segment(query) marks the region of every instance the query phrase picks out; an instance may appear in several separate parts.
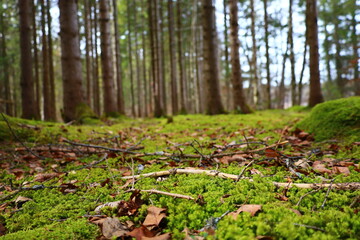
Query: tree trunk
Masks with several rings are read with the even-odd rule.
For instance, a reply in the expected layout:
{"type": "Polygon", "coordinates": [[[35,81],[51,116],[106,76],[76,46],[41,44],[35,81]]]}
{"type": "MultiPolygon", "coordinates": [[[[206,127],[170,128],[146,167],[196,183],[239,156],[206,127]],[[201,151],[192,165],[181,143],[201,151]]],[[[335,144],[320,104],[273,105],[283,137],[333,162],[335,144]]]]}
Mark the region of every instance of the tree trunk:
{"type": "Polygon", "coordinates": [[[42,61],[43,93],[43,102],[44,120],[49,121],[56,120],[52,118],[51,101],[51,90],[49,70],[48,45],[46,29],[46,7],[44,1],[45,0],[40,0],[41,8],[41,19],[42,41],[42,61]]]}
{"type": "Polygon", "coordinates": [[[52,37],[51,28],[52,30],[51,23],[51,17],[50,10],[51,6],[50,4],[50,0],[47,0],[46,7],[47,21],[48,35],[47,33],[48,40],[47,38],[48,44],[48,53],[49,69],[49,73],[50,93],[50,111],[51,119],[56,120],[56,111],[57,113],[56,106],[56,99],[54,70],[53,57],[53,48],[52,37]]]}
{"type": "MultiPolygon", "coordinates": [[[[346,84],[345,80],[342,76],[342,71],[343,71],[341,51],[342,47],[340,41],[340,31],[339,27],[340,21],[338,14],[334,14],[333,18],[334,26],[333,39],[335,46],[335,57],[336,77],[336,83],[341,97],[343,97],[345,93],[345,84],[346,84]]],[[[332,1],[333,5],[332,7],[333,7],[334,12],[338,11],[335,9],[340,9],[341,7],[336,1],[332,1]]]]}
{"type": "Polygon", "coordinates": [[[158,28],[159,29],[158,34],[159,55],[159,70],[161,74],[160,81],[161,96],[161,100],[163,107],[163,115],[167,115],[167,103],[166,84],[165,63],[164,42],[164,34],[163,30],[165,27],[164,23],[163,10],[163,0],[157,0],[159,1],[156,8],[157,14],[159,19],[159,23],[158,28]]]}
{"type": "Polygon", "coordinates": [[[185,81],[186,81],[183,56],[182,39],[182,16],[181,1],[177,1],[177,32],[178,52],[178,57],[179,71],[180,91],[180,113],[182,114],[186,114],[187,112],[186,97],[186,86],[185,81]]]}
{"type": "Polygon", "coordinates": [[[91,46],[90,42],[91,36],[90,29],[91,31],[90,20],[90,16],[91,8],[89,2],[90,1],[84,1],[84,18],[85,38],[85,54],[86,74],[86,101],[89,106],[92,106],[92,82],[91,75],[92,77],[91,71],[92,73],[91,64],[91,59],[90,54],[91,50],[91,46]]]}
{"type": "Polygon", "coordinates": [[[21,68],[21,88],[22,110],[22,117],[28,119],[37,118],[34,91],[34,83],[32,73],[32,64],[31,43],[31,39],[32,5],[32,0],[19,0],[20,29],[20,46],[21,60],[20,64],[21,68]]]}
{"type": "Polygon", "coordinates": [[[138,24],[137,19],[137,11],[136,2],[134,2],[135,6],[134,7],[134,12],[133,17],[134,15],[134,20],[133,22],[135,26],[134,32],[135,42],[135,49],[136,57],[135,55],[136,65],[136,76],[137,84],[136,82],[137,88],[137,115],[138,117],[142,117],[143,116],[142,111],[143,113],[142,109],[144,106],[142,98],[143,94],[142,90],[141,79],[140,59],[139,46],[138,42],[139,42],[138,34],[138,30],[137,25],[138,24]]]}
{"type": "Polygon", "coordinates": [[[216,38],[215,8],[212,3],[212,0],[203,0],[203,15],[202,24],[203,28],[204,54],[204,79],[206,83],[207,96],[206,103],[206,112],[211,115],[224,113],[224,109],[221,101],[219,81],[219,63],[217,47],[216,38]]]}
{"type": "Polygon", "coordinates": [[[128,42],[128,51],[129,65],[130,85],[131,105],[131,115],[135,117],[136,116],[135,109],[135,98],[134,85],[133,68],[132,57],[133,59],[132,52],[132,41],[131,37],[132,31],[130,21],[131,23],[130,12],[131,8],[130,7],[130,0],[127,0],[127,22],[128,32],[127,36],[128,42]]]}
{"type": "Polygon", "coordinates": [[[259,83],[257,65],[257,45],[255,27],[255,17],[254,0],[250,0],[251,16],[251,26],[252,46],[252,57],[251,61],[252,69],[252,73],[253,79],[250,80],[250,83],[249,88],[251,92],[251,101],[256,107],[258,104],[260,95],[259,88],[259,83]]]}
{"type": "Polygon", "coordinates": [[[356,14],[356,7],[357,5],[356,0],[354,0],[351,2],[355,5],[354,6],[352,10],[352,15],[351,24],[352,28],[351,39],[353,51],[353,59],[354,77],[354,81],[355,89],[354,91],[356,96],[360,96],[360,86],[359,67],[359,59],[360,59],[358,50],[359,46],[358,48],[359,41],[358,40],[358,36],[356,32],[357,25],[356,14]]]}
{"type": "Polygon", "coordinates": [[[41,115],[40,111],[41,107],[41,91],[40,87],[39,68],[38,48],[37,38],[37,34],[36,31],[37,27],[36,20],[36,5],[34,0],[32,8],[33,8],[32,18],[33,32],[32,31],[33,39],[33,48],[34,68],[34,72],[35,92],[35,101],[36,107],[37,119],[41,119],[41,115]]]}
{"type": "Polygon", "coordinates": [[[288,57],[288,47],[287,47],[285,52],[283,56],[282,67],[281,78],[278,91],[278,96],[279,100],[278,107],[280,109],[284,109],[285,101],[285,95],[286,91],[285,84],[285,73],[286,61],[288,57]]]}
{"type": "Polygon", "coordinates": [[[308,33],[307,35],[308,39],[308,43],[310,47],[310,86],[309,107],[313,107],[317,104],[323,102],[323,97],[321,92],[321,88],[319,68],[319,51],[318,36],[317,13],[317,9],[316,0],[306,0],[306,25],[308,33]]]}
{"type": "Polygon", "coordinates": [[[267,0],[263,0],[264,8],[264,21],[265,35],[265,39],[266,59],[266,77],[267,81],[266,88],[266,98],[267,96],[266,104],[266,108],[271,109],[271,85],[270,66],[269,46],[269,40],[268,23],[267,4],[267,0]]]}
{"type": "Polygon", "coordinates": [[[290,53],[289,60],[290,58],[291,70],[291,94],[292,104],[293,106],[297,104],[297,97],[296,86],[295,67],[295,58],[294,51],[293,32],[293,16],[292,12],[293,0],[289,0],[289,14],[288,25],[289,29],[288,34],[288,38],[290,53]]]}
{"type": "Polygon", "coordinates": [[[114,115],[117,111],[117,107],[115,95],[114,81],[113,60],[113,54],[110,31],[111,27],[110,23],[109,10],[109,0],[100,0],[99,4],[100,8],[100,26],[101,48],[101,60],[103,83],[103,87],[104,91],[103,96],[104,111],[106,115],[114,115]]]}
{"type": "Polygon", "coordinates": [[[145,19],[144,15],[146,14],[146,0],[143,0],[142,3],[142,12],[141,16],[142,28],[142,46],[143,52],[142,71],[143,76],[144,96],[144,116],[147,117],[149,116],[149,108],[151,101],[151,99],[149,102],[148,93],[148,86],[147,69],[146,65],[147,63],[146,50],[145,25],[145,19]]]}
{"type": "Polygon", "coordinates": [[[228,28],[228,15],[226,10],[227,8],[227,4],[228,0],[223,0],[223,4],[224,24],[224,45],[225,49],[224,50],[225,60],[224,65],[225,63],[225,76],[226,96],[226,105],[225,109],[227,109],[229,110],[231,105],[230,100],[231,102],[230,83],[230,73],[229,54],[229,49],[228,28]]]}
{"type": "Polygon", "coordinates": [[[243,87],[241,69],[239,54],[239,45],[240,45],[238,37],[238,28],[239,30],[238,21],[238,11],[237,0],[229,0],[230,16],[230,34],[231,56],[231,62],[232,68],[231,75],[233,90],[233,98],[234,110],[237,112],[246,113],[250,113],[251,111],[245,100],[243,91],[243,87]]]}
{"type": "Polygon", "coordinates": [[[306,65],[306,60],[307,52],[308,42],[307,31],[306,29],[304,46],[303,61],[302,68],[301,70],[300,77],[298,85],[298,104],[301,105],[302,101],[302,91],[303,83],[302,85],[303,80],[304,72],[306,65]]]}
{"type": "Polygon", "coordinates": [[[93,3],[93,9],[92,13],[93,17],[92,19],[93,31],[93,44],[92,48],[93,52],[93,100],[94,110],[97,115],[100,115],[101,111],[100,100],[100,89],[101,91],[99,84],[99,64],[98,43],[98,39],[97,35],[98,29],[98,20],[97,16],[98,16],[96,0],[93,3]]]}
{"type": "Polygon", "coordinates": [[[172,114],[174,115],[178,114],[178,107],[177,78],[176,57],[176,45],[174,37],[175,35],[174,27],[175,29],[174,19],[173,4],[173,0],[168,0],[168,19],[169,41],[169,45],[170,63],[171,93],[171,98],[172,114]]]}
{"type": "Polygon", "coordinates": [[[117,97],[117,104],[118,112],[121,114],[125,114],[124,100],[123,85],[122,69],[121,64],[120,44],[119,41],[120,35],[119,37],[118,22],[118,15],[117,0],[113,0],[113,9],[114,27],[115,47],[115,54],[116,68],[115,66],[116,71],[117,97]]]}
{"type": "Polygon", "coordinates": [[[84,103],[84,92],[82,84],[82,67],[80,54],[79,29],[78,25],[76,0],[59,0],[60,18],[61,53],[62,74],[63,82],[63,105],[64,103],[63,117],[65,122],[73,120],[78,118],[77,108],[84,103]]]}

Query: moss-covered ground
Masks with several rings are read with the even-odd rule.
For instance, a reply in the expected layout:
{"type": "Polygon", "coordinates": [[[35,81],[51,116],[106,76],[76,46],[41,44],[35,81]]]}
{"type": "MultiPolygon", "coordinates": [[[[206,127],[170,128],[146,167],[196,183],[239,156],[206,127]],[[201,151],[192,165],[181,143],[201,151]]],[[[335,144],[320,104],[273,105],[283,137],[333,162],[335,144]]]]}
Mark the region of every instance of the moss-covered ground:
{"type": "MultiPolygon", "coordinates": [[[[309,115],[308,111],[296,108],[288,111],[278,110],[264,111],[246,115],[221,115],[217,116],[189,115],[174,116],[171,122],[166,119],[108,119],[100,124],[90,125],[68,125],[57,123],[47,123],[7,118],[18,140],[9,131],[6,122],[0,119],[0,161],[1,165],[0,180],[0,239],[105,239],[105,226],[98,223],[106,217],[117,218],[131,230],[140,229],[148,215],[147,210],[150,205],[165,208],[166,216],[155,229],[151,228],[149,235],[143,232],[136,237],[171,233],[172,239],[360,239],[360,189],[337,190],[330,187],[320,188],[276,187],[272,182],[295,183],[360,183],[360,145],[354,138],[315,142],[313,137],[295,126],[300,121],[309,115]],[[200,174],[174,174],[161,178],[142,177],[135,180],[125,180],[121,177],[167,170],[177,168],[213,170],[242,176],[239,181],[200,174]],[[129,189],[149,190],[154,189],[165,192],[186,195],[196,200],[190,200],[156,193],[140,192],[142,203],[131,201],[129,189]],[[120,214],[120,210],[106,207],[99,213],[94,211],[98,205],[122,200],[127,207],[129,212],[120,214]],[[240,207],[250,204],[260,205],[261,210],[253,212],[237,211],[240,207]],[[127,153],[117,151],[113,149],[126,149],[127,153]],[[32,150],[31,154],[19,141],[32,150]],[[77,146],[78,142],[87,146],[77,146]],[[265,150],[270,144],[275,146],[265,150]],[[93,145],[104,147],[97,149],[93,145]]],[[[152,239],[169,239],[158,236],[152,239]]],[[[122,238],[131,239],[131,234],[122,238]]]]}

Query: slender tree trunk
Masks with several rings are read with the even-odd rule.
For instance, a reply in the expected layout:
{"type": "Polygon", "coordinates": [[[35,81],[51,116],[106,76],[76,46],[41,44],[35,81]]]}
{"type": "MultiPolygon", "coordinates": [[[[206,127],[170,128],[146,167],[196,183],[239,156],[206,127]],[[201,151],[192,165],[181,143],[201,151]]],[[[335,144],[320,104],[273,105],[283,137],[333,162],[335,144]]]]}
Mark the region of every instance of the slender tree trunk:
{"type": "Polygon", "coordinates": [[[225,50],[224,48],[225,62],[225,69],[226,97],[226,106],[225,108],[229,110],[231,105],[230,100],[231,100],[230,85],[230,69],[229,56],[229,52],[228,45],[229,47],[228,30],[228,15],[226,10],[227,8],[227,4],[228,0],[223,0],[223,4],[224,24],[224,44],[225,50]]]}
{"type": "Polygon", "coordinates": [[[177,1],[177,32],[178,52],[178,58],[179,70],[180,90],[180,113],[182,114],[186,114],[187,112],[186,99],[185,73],[183,57],[182,36],[182,16],[181,1],[177,1]]]}
{"type": "Polygon", "coordinates": [[[161,94],[161,99],[163,107],[163,115],[167,115],[167,99],[166,88],[167,90],[166,84],[165,63],[164,40],[164,34],[163,30],[165,27],[164,23],[163,10],[163,0],[156,0],[159,1],[156,8],[158,17],[159,19],[159,23],[158,30],[159,28],[158,34],[159,42],[158,40],[159,48],[159,70],[161,74],[160,80],[161,94]]]}
{"type": "Polygon", "coordinates": [[[286,61],[288,57],[288,47],[287,47],[285,52],[283,56],[282,67],[281,78],[278,91],[279,103],[278,108],[280,109],[284,109],[285,101],[285,95],[286,91],[285,84],[285,73],[286,61]]]}
{"type": "Polygon", "coordinates": [[[64,104],[63,117],[65,122],[73,120],[78,118],[78,109],[85,101],[84,96],[84,92],[82,84],[82,67],[80,53],[79,30],[77,15],[77,9],[76,0],[59,0],[60,18],[61,53],[62,74],[63,82],[63,100],[64,104]]]}
{"type": "MultiPolygon", "coordinates": [[[[343,97],[345,93],[345,79],[343,79],[342,75],[342,71],[343,71],[341,51],[342,47],[340,41],[340,32],[339,28],[340,20],[338,15],[334,14],[333,18],[334,26],[333,38],[335,46],[335,57],[336,77],[336,81],[340,95],[343,97]]],[[[342,7],[336,2],[338,1],[332,1],[334,10],[338,9],[342,7]]]]}
{"type": "Polygon", "coordinates": [[[125,114],[124,99],[123,86],[123,82],[121,62],[120,46],[119,39],[120,38],[119,34],[118,19],[118,15],[117,0],[112,1],[113,5],[113,9],[114,27],[115,47],[115,54],[116,68],[115,66],[116,71],[116,75],[117,93],[117,104],[118,112],[121,114],[125,114]]]}
{"type": "Polygon", "coordinates": [[[142,28],[142,35],[141,33],[142,41],[143,57],[142,68],[143,66],[142,72],[143,76],[144,96],[144,115],[145,117],[149,116],[149,108],[151,101],[151,99],[149,102],[148,93],[148,86],[147,69],[146,65],[147,65],[146,49],[146,45],[145,30],[146,30],[145,23],[145,19],[144,15],[146,14],[146,0],[143,0],[142,3],[142,12],[141,16],[142,28]]]}
{"type": "Polygon", "coordinates": [[[325,66],[326,64],[327,80],[328,82],[332,82],[331,70],[330,61],[330,53],[331,43],[329,37],[329,33],[327,29],[328,22],[324,19],[324,34],[325,39],[324,43],[325,61],[326,61],[325,66]]]}
{"type": "Polygon", "coordinates": [[[41,8],[41,18],[42,40],[42,64],[43,70],[42,68],[43,86],[43,103],[44,119],[47,121],[51,121],[56,120],[52,118],[51,93],[50,77],[49,72],[49,58],[48,51],[49,53],[48,44],[46,30],[46,7],[44,1],[45,0],[40,0],[41,8]]]}
{"type": "Polygon", "coordinates": [[[231,61],[232,69],[231,74],[233,90],[233,99],[234,107],[235,111],[243,113],[250,113],[251,111],[245,100],[243,91],[243,87],[241,69],[239,53],[239,45],[240,45],[238,37],[238,28],[239,30],[238,21],[238,11],[237,0],[229,0],[230,16],[230,28],[231,34],[230,32],[231,55],[231,61]]]}
{"type": "Polygon", "coordinates": [[[251,16],[251,26],[252,46],[252,58],[251,62],[253,75],[253,78],[249,87],[251,92],[251,97],[252,101],[251,102],[256,106],[258,105],[260,94],[259,87],[259,82],[257,66],[257,45],[255,27],[255,17],[254,0],[250,0],[251,16]]]}
{"type": "Polygon", "coordinates": [[[212,3],[212,0],[203,0],[203,16],[202,23],[203,27],[204,55],[204,79],[206,83],[207,96],[206,105],[206,112],[211,115],[224,113],[224,109],[221,101],[219,81],[219,63],[217,47],[216,38],[216,29],[215,12],[215,8],[212,3]]]}
{"type": "Polygon", "coordinates": [[[177,78],[176,57],[176,52],[175,33],[174,28],[175,30],[173,4],[173,0],[168,0],[168,23],[169,39],[169,43],[170,65],[170,75],[171,81],[170,79],[171,85],[171,96],[172,114],[174,115],[178,114],[178,97],[177,82],[177,78]]]}
{"type": "Polygon", "coordinates": [[[134,84],[133,69],[133,65],[132,58],[133,60],[132,51],[132,44],[131,33],[132,35],[131,22],[130,11],[131,9],[130,4],[130,0],[127,0],[127,20],[128,34],[127,39],[128,37],[128,47],[129,67],[130,85],[131,105],[131,115],[135,117],[136,116],[135,109],[135,95],[134,84]]]}
{"type": "Polygon", "coordinates": [[[306,25],[308,33],[308,41],[310,48],[310,86],[309,107],[313,107],[317,104],[323,102],[323,97],[321,92],[321,88],[319,68],[319,51],[318,36],[317,13],[317,9],[316,0],[306,0],[306,25]]]}
{"type": "Polygon", "coordinates": [[[99,5],[100,3],[100,29],[101,35],[100,33],[101,41],[101,61],[103,81],[103,87],[104,91],[103,95],[104,99],[103,101],[104,107],[104,111],[106,115],[111,115],[117,112],[117,107],[115,91],[114,84],[113,55],[110,31],[111,27],[110,23],[109,10],[109,0],[100,0],[99,5]]]}
{"type": "Polygon", "coordinates": [[[137,11],[136,2],[133,3],[135,4],[134,11],[134,15],[133,13],[134,19],[134,23],[135,27],[134,31],[135,43],[135,51],[136,55],[135,57],[136,63],[136,67],[137,93],[137,115],[138,117],[142,117],[143,116],[142,111],[143,113],[142,109],[144,106],[142,98],[143,94],[142,91],[141,78],[140,59],[139,46],[138,41],[139,43],[137,24],[137,11]]]}
{"type": "Polygon", "coordinates": [[[270,66],[269,46],[269,38],[268,23],[267,4],[267,0],[263,0],[264,8],[264,22],[265,34],[265,38],[266,58],[266,76],[267,80],[266,89],[266,96],[267,98],[266,103],[266,107],[269,109],[271,109],[271,85],[270,66]]]}
{"type": "MultiPolygon", "coordinates": [[[[13,115],[13,105],[11,99],[11,94],[10,77],[9,70],[10,66],[9,65],[9,61],[7,52],[6,35],[6,26],[4,21],[5,17],[6,17],[4,12],[2,12],[1,14],[0,12],[1,37],[2,41],[1,42],[1,46],[2,62],[3,60],[2,67],[2,77],[4,81],[4,83],[2,87],[0,87],[0,94],[4,97],[0,97],[0,99],[3,98],[4,108],[1,108],[0,111],[3,111],[10,116],[13,115]]],[[[36,118],[38,119],[39,116],[37,114],[36,118]]]]}
{"type": "Polygon", "coordinates": [[[197,75],[196,76],[197,80],[196,84],[197,84],[199,109],[199,113],[204,113],[204,108],[205,110],[204,103],[204,93],[203,89],[204,83],[203,85],[202,70],[202,61],[198,60],[202,57],[202,49],[201,40],[202,42],[201,26],[200,26],[197,28],[196,35],[195,49],[196,55],[196,63],[195,61],[196,67],[196,71],[197,75]]]}
{"type": "Polygon", "coordinates": [[[303,61],[302,68],[301,70],[300,77],[298,85],[298,105],[301,105],[302,101],[302,91],[303,83],[302,85],[303,80],[304,72],[306,65],[306,59],[307,53],[308,41],[307,32],[308,32],[306,29],[304,46],[303,61]]]}
{"type": "Polygon", "coordinates": [[[49,69],[49,73],[50,93],[50,109],[51,119],[56,120],[56,111],[57,113],[56,106],[56,99],[54,70],[53,55],[53,45],[51,29],[52,29],[51,24],[51,17],[50,10],[51,6],[50,4],[50,0],[47,0],[46,7],[47,21],[48,35],[47,33],[48,41],[48,53],[49,69]]]}
{"type": "Polygon", "coordinates": [[[86,74],[86,100],[88,105],[92,107],[92,82],[91,75],[92,77],[91,70],[91,59],[90,55],[91,49],[90,41],[91,37],[90,30],[91,29],[90,22],[90,14],[89,14],[91,10],[89,2],[85,0],[84,3],[84,18],[85,38],[85,54],[86,74]]]}
{"type": "Polygon", "coordinates": [[[20,64],[21,68],[21,88],[22,110],[22,117],[28,119],[37,118],[36,109],[34,91],[34,83],[32,73],[32,65],[31,42],[31,36],[32,8],[32,4],[31,0],[20,0],[19,3],[20,27],[20,46],[21,60],[20,64]]]}
{"type": "Polygon", "coordinates": [[[40,111],[41,107],[41,91],[40,86],[39,67],[38,48],[37,38],[37,34],[36,29],[37,29],[36,18],[36,5],[34,0],[33,2],[33,7],[32,5],[33,11],[32,17],[33,33],[32,31],[33,37],[33,48],[34,68],[34,72],[35,92],[35,101],[36,107],[37,119],[41,119],[41,115],[40,111]]]}
{"type": "Polygon", "coordinates": [[[356,16],[357,18],[356,11],[357,7],[357,2],[356,0],[352,0],[353,6],[354,6],[352,11],[351,28],[352,28],[351,39],[353,51],[353,59],[354,67],[353,65],[354,71],[354,81],[355,89],[354,91],[356,96],[360,96],[360,86],[359,67],[359,59],[360,59],[358,50],[359,48],[358,43],[359,45],[358,36],[356,32],[357,24],[356,16]]]}
{"type": "Polygon", "coordinates": [[[295,66],[294,44],[293,39],[293,12],[292,8],[293,4],[293,0],[289,0],[289,16],[288,25],[289,29],[288,34],[290,48],[290,57],[289,55],[291,66],[291,92],[292,104],[293,106],[297,104],[297,100],[298,100],[297,96],[296,87],[295,66]]]}
{"type": "Polygon", "coordinates": [[[93,9],[92,13],[93,17],[92,23],[93,27],[93,48],[92,46],[93,54],[93,94],[94,110],[97,115],[100,115],[101,112],[100,97],[99,74],[99,64],[98,43],[98,39],[97,35],[98,29],[98,20],[97,16],[98,16],[96,0],[93,3],[93,9]]]}

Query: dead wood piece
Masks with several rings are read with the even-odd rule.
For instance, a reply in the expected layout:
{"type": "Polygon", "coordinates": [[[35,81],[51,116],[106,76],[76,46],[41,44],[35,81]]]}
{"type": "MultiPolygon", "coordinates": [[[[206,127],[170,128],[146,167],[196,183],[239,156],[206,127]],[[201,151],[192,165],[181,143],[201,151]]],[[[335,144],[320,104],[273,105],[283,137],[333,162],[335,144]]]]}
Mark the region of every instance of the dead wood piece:
{"type": "MultiPolygon", "coordinates": [[[[147,192],[153,194],[159,194],[169,196],[176,198],[180,198],[190,200],[196,200],[196,199],[190,196],[186,195],[173,193],[167,192],[162,191],[154,189],[149,189],[151,190],[139,190],[142,192],[147,192]]],[[[130,192],[139,191],[135,189],[129,189],[131,190],[127,190],[130,192]]]]}
{"type": "MultiPolygon", "coordinates": [[[[174,174],[204,174],[210,176],[215,176],[226,179],[238,180],[238,175],[230,174],[212,170],[188,169],[178,169],[174,168],[169,170],[149,173],[138,175],[120,177],[125,180],[130,179],[138,179],[148,177],[157,177],[168,176],[174,174]]],[[[356,190],[360,189],[360,182],[335,183],[287,183],[273,182],[271,183],[277,187],[284,187],[288,188],[295,187],[306,189],[319,189],[328,188],[331,186],[332,189],[339,190],[356,190]]],[[[251,178],[243,177],[240,179],[248,179],[249,181],[253,181],[251,178]]]]}

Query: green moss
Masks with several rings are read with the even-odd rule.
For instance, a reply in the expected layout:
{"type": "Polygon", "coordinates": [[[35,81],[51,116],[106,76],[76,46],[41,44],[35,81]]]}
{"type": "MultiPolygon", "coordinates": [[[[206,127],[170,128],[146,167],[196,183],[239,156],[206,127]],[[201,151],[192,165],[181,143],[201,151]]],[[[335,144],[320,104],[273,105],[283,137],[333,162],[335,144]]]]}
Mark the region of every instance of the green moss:
{"type": "Polygon", "coordinates": [[[298,124],[298,127],[310,132],[314,134],[317,141],[320,141],[328,139],[350,137],[350,141],[360,141],[360,97],[350,97],[326,102],[321,104],[316,105],[312,110],[309,116],[303,120],[298,124]]]}

